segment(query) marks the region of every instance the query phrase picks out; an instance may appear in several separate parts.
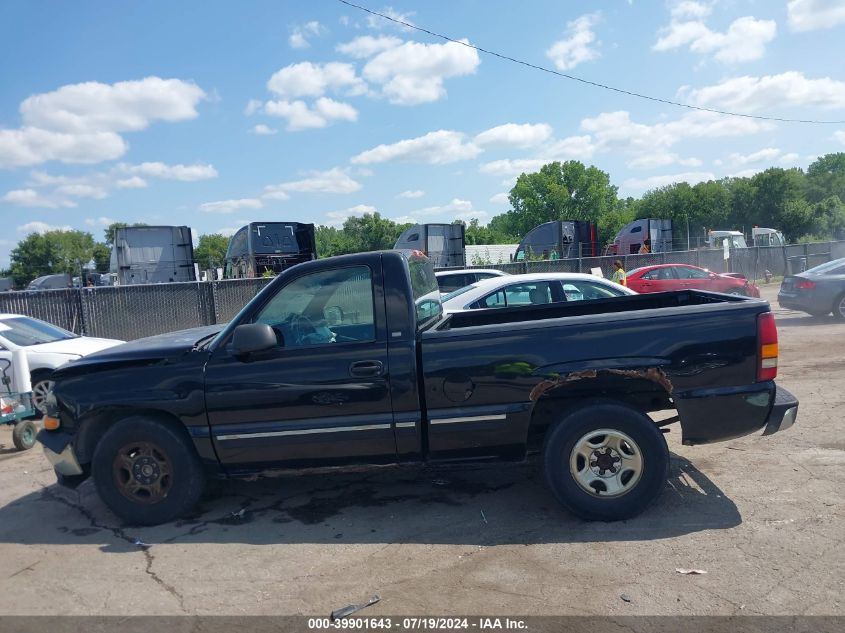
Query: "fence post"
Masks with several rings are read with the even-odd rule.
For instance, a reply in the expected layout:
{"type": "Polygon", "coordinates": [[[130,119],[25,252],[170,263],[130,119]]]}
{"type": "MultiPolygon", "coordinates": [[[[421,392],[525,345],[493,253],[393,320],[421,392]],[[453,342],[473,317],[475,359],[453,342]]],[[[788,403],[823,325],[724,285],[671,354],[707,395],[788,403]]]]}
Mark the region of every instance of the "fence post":
{"type": "Polygon", "coordinates": [[[82,336],[92,336],[92,335],[88,322],[88,314],[90,299],[93,293],[89,291],[87,294],[88,300],[87,302],[85,298],[86,296],[85,287],[81,287],[76,290],[77,299],[76,302],[80,317],[79,329],[82,336]]]}

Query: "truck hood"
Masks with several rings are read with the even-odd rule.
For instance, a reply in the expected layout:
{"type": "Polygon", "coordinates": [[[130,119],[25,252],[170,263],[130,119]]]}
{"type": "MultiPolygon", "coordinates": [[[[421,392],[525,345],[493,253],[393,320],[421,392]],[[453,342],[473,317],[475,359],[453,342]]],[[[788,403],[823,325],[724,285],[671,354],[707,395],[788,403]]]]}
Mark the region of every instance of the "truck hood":
{"type": "MultiPolygon", "coordinates": [[[[177,358],[191,351],[198,341],[223,329],[224,325],[214,325],[173,332],[135,340],[98,351],[66,365],[60,370],[61,374],[92,370],[110,366],[153,362],[177,358]]],[[[58,373],[56,379],[61,377],[58,373]]]]}

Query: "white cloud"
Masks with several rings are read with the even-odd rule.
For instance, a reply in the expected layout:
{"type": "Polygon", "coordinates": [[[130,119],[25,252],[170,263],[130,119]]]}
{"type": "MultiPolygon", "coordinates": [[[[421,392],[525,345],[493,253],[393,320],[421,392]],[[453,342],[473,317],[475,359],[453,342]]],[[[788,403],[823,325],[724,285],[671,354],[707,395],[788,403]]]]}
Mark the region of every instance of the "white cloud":
{"type": "Polygon", "coordinates": [[[845,82],[827,77],[816,79],[808,79],[801,72],[789,71],[780,74],[759,77],[745,76],[727,79],[717,84],[696,89],[683,87],[678,94],[695,105],[724,108],[744,112],[751,112],[791,106],[801,107],[812,106],[831,109],[845,108],[845,82]]]}
{"type": "Polygon", "coordinates": [[[519,124],[509,123],[486,130],[475,137],[474,142],[479,145],[508,145],[521,148],[536,146],[548,140],[552,134],[552,128],[547,124],[519,124]]]}
{"type": "Polygon", "coordinates": [[[7,168],[34,165],[53,160],[69,163],[94,163],[118,158],[124,154],[128,146],[121,136],[113,132],[85,133],[62,133],[28,126],[18,129],[0,129],[0,168],[7,168]]]}
{"type": "MultiPolygon", "coordinates": [[[[408,26],[401,25],[381,17],[370,14],[367,18],[367,26],[374,29],[380,29],[388,27],[398,28],[404,31],[411,30],[408,26]]],[[[378,12],[391,18],[413,25],[410,18],[416,12],[401,13],[397,11],[390,6],[386,6],[379,10],[378,12]]]]}
{"type": "Polygon", "coordinates": [[[330,91],[352,95],[366,93],[366,85],[356,73],[354,66],[348,63],[334,62],[323,64],[316,64],[307,61],[284,67],[272,75],[266,84],[269,91],[284,99],[300,97],[319,97],[330,91]]]}
{"type": "Polygon", "coordinates": [[[800,157],[797,153],[792,152],[788,153],[782,155],[778,160],[779,163],[784,164],[794,164],[799,161],[800,157]]]}
{"type": "Polygon", "coordinates": [[[295,181],[291,181],[265,187],[263,198],[268,199],[287,199],[290,192],[322,193],[352,193],[360,190],[363,186],[353,179],[343,170],[339,168],[335,168],[325,171],[317,171],[307,172],[305,178],[295,181]]]}
{"type": "Polygon", "coordinates": [[[38,233],[43,234],[50,231],[69,231],[74,229],[67,225],[51,225],[42,221],[33,221],[17,227],[17,231],[24,234],[38,233]]]}
{"type": "Polygon", "coordinates": [[[728,156],[729,163],[735,167],[764,162],[771,163],[781,155],[781,150],[776,148],[765,148],[746,155],[734,152],[728,156]]]}
{"type": "Polygon", "coordinates": [[[116,222],[116,220],[105,216],[101,216],[97,218],[86,218],[84,223],[88,226],[93,227],[107,227],[116,222]]]}
{"type": "MultiPolygon", "coordinates": [[[[402,105],[414,105],[438,100],[447,94],[442,82],[447,78],[474,74],[481,61],[476,50],[455,42],[450,42],[443,44],[426,44],[407,40],[403,44],[383,50],[370,59],[363,68],[362,75],[369,81],[381,85],[383,94],[392,103],[402,105]]],[[[460,40],[466,44],[468,40],[460,40]]]]}
{"type": "Polygon", "coordinates": [[[584,15],[567,23],[567,37],[554,43],[545,53],[551,59],[559,70],[569,70],[581,63],[595,59],[600,56],[595,46],[598,44],[593,29],[600,20],[600,12],[584,15]]]}
{"type": "Polygon", "coordinates": [[[396,222],[414,222],[432,219],[432,216],[439,216],[450,220],[455,219],[469,219],[473,218],[486,219],[489,215],[484,211],[475,209],[471,201],[459,198],[453,198],[451,201],[443,205],[429,206],[411,212],[396,222]]]}
{"type": "Polygon", "coordinates": [[[393,161],[421,162],[431,164],[446,164],[475,157],[483,150],[473,143],[466,141],[466,135],[460,132],[447,130],[439,130],[416,138],[403,140],[390,144],[382,144],[353,156],[350,161],[354,164],[369,164],[393,161]]]}
{"type": "MultiPolygon", "coordinates": [[[[226,237],[230,237],[244,226],[242,225],[232,227],[225,227],[218,229],[213,232],[222,235],[226,237]]],[[[246,224],[246,222],[243,223],[246,224]]]]}
{"type": "Polygon", "coordinates": [[[311,108],[303,100],[289,101],[268,101],[265,105],[265,114],[286,119],[287,123],[286,130],[295,131],[306,129],[326,127],[336,121],[348,121],[353,122],[357,120],[358,113],[356,109],[349,104],[337,101],[327,97],[319,97],[311,108]]]}
{"type": "Polygon", "coordinates": [[[148,186],[147,182],[142,178],[138,176],[132,176],[132,177],[124,179],[117,180],[115,184],[117,188],[131,189],[132,188],[144,188],[148,186]]]}
{"type": "Polygon", "coordinates": [[[45,197],[36,190],[28,188],[26,189],[12,190],[0,197],[0,202],[23,207],[44,208],[66,208],[78,206],[73,201],[57,199],[50,197],[45,197]]]}
{"type": "Polygon", "coordinates": [[[261,110],[263,106],[263,101],[256,99],[250,99],[245,107],[244,113],[246,116],[250,116],[261,110]]]}
{"type": "Polygon", "coordinates": [[[103,188],[85,184],[69,184],[60,186],[56,189],[56,193],[67,196],[83,198],[102,199],[108,196],[108,194],[103,188]]]}
{"type": "Polygon", "coordinates": [[[32,96],[21,102],[20,111],[25,125],[58,132],[76,133],[121,132],[143,130],[156,120],[173,122],[192,119],[197,116],[196,106],[206,95],[196,84],[176,79],[162,79],[158,77],[148,77],[141,80],[105,84],[97,82],[88,82],[63,86],[55,91],[32,96]]]}
{"type": "Polygon", "coordinates": [[[539,158],[535,159],[504,159],[488,162],[480,165],[479,172],[508,178],[515,177],[523,173],[536,171],[545,164],[551,161],[544,158],[539,158]]]}
{"type": "Polygon", "coordinates": [[[716,176],[712,173],[708,172],[686,172],[672,175],[659,175],[640,179],[636,178],[631,178],[624,181],[622,185],[622,189],[634,191],[643,191],[669,185],[678,182],[686,182],[691,185],[711,180],[715,180],[716,176]]]}
{"type": "Polygon", "coordinates": [[[500,192],[490,197],[489,202],[493,204],[500,205],[509,205],[509,194],[505,192],[500,192]]]}
{"type": "Polygon", "coordinates": [[[195,106],[207,95],[196,84],[176,79],[149,77],[141,80],[120,82],[113,84],[94,82],[65,85],[52,92],[33,95],[23,101],[19,108],[23,124],[19,129],[0,129],[0,168],[33,165],[53,160],[69,163],[92,163],[115,159],[124,154],[128,146],[119,133],[143,130],[155,121],[175,122],[195,118],[198,114],[195,106]]]}
{"type": "Polygon", "coordinates": [[[224,214],[233,212],[242,209],[258,209],[263,207],[261,200],[252,198],[244,199],[231,199],[204,203],[199,206],[199,210],[203,212],[210,213],[224,214]]]}
{"type": "Polygon", "coordinates": [[[289,38],[289,44],[291,48],[298,49],[310,47],[309,38],[321,35],[326,29],[317,21],[310,21],[304,24],[296,26],[291,34],[289,38]]]}
{"type": "Polygon", "coordinates": [[[700,159],[692,158],[681,158],[678,154],[664,151],[656,150],[657,151],[648,152],[637,155],[625,164],[632,169],[649,169],[676,164],[684,166],[699,166],[703,163],[700,159]]]}
{"type": "Polygon", "coordinates": [[[183,181],[196,181],[216,178],[218,173],[213,165],[205,164],[183,165],[184,164],[169,165],[162,162],[146,162],[136,165],[121,165],[120,168],[127,173],[156,178],[183,181]]]}
{"type": "Polygon", "coordinates": [[[377,208],[375,206],[363,204],[359,204],[339,211],[328,212],[326,215],[329,219],[328,225],[341,226],[349,217],[356,216],[362,216],[366,214],[373,214],[377,212],[377,208]]]}
{"type": "Polygon", "coordinates": [[[274,135],[279,131],[274,128],[272,128],[264,124],[258,124],[249,130],[252,133],[258,135],[274,135]]]}
{"type": "Polygon", "coordinates": [[[406,190],[397,195],[396,197],[402,199],[413,199],[421,197],[425,195],[425,192],[421,190],[406,190]]]}
{"type": "Polygon", "coordinates": [[[708,16],[712,11],[712,6],[706,3],[690,0],[685,0],[672,7],[671,12],[672,17],[680,19],[685,18],[691,18],[700,19],[708,16]]]}
{"type": "Polygon", "coordinates": [[[746,16],[735,19],[724,33],[712,31],[700,20],[679,21],[673,18],[669,25],[659,30],[660,37],[653,47],[655,51],[668,51],[688,46],[691,52],[705,55],[710,54],[718,61],[725,63],[733,63],[750,61],[762,58],[765,53],[766,44],[774,39],[777,29],[776,22],[772,20],[759,20],[751,16],[746,16]]]}
{"type": "Polygon", "coordinates": [[[845,24],[845,4],[840,0],[790,0],[787,5],[788,13],[788,22],[791,29],[795,31],[810,31],[820,29],[826,29],[845,24]]]}
{"type": "Polygon", "coordinates": [[[357,59],[367,58],[385,50],[399,46],[403,43],[402,39],[392,36],[375,36],[366,35],[357,37],[349,42],[337,45],[336,50],[341,53],[357,59]]]}

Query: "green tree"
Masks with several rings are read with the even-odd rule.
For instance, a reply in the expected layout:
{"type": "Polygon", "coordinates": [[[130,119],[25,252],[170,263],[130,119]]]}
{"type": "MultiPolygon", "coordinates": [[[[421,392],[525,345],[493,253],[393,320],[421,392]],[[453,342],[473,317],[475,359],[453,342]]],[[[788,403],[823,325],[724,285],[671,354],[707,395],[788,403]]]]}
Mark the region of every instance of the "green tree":
{"type": "Polygon", "coordinates": [[[110,261],[111,249],[105,243],[96,243],[94,246],[92,256],[95,263],[96,272],[108,272],[110,267],[110,261]]]}
{"type": "MultiPolygon", "coordinates": [[[[504,214],[504,219],[491,223],[491,227],[505,234],[523,236],[537,225],[554,220],[586,220],[596,222],[603,216],[613,211],[617,201],[617,187],[611,184],[609,175],[594,166],[587,167],[578,160],[545,164],[538,172],[520,175],[509,195],[512,210],[504,214]]],[[[600,234],[600,240],[605,241],[608,237],[600,234]]]]}
{"type": "Polygon", "coordinates": [[[845,200],[845,152],[827,154],[818,158],[809,166],[806,176],[806,187],[808,201],[812,203],[819,202],[831,196],[837,196],[840,201],[845,200]]]}
{"type": "Polygon", "coordinates": [[[754,175],[751,180],[755,190],[750,217],[745,218],[747,231],[752,226],[779,228],[789,242],[793,242],[812,229],[811,208],[805,197],[805,178],[803,172],[796,168],[786,169],[773,167],[754,175]]]}
{"type": "Polygon", "coordinates": [[[38,276],[61,273],[78,274],[92,259],[95,245],[93,237],[90,233],[81,231],[65,231],[57,230],[46,232],[42,234],[32,233],[19,243],[11,253],[11,272],[18,286],[24,286],[38,276]]]}
{"type": "Polygon", "coordinates": [[[411,226],[410,224],[398,224],[390,219],[384,218],[377,212],[371,214],[367,213],[361,216],[351,216],[343,223],[343,232],[346,239],[343,244],[345,248],[353,249],[346,252],[364,252],[392,248],[402,231],[411,226]]]}
{"type": "Polygon", "coordinates": [[[471,245],[505,244],[518,243],[519,241],[516,237],[503,233],[490,226],[483,226],[477,218],[472,218],[468,224],[461,220],[457,220],[452,223],[460,223],[465,225],[465,236],[466,244],[471,245]]]}
{"type": "Polygon", "coordinates": [[[221,234],[204,234],[199,237],[198,245],[194,250],[194,258],[199,266],[200,270],[207,270],[223,266],[229,242],[229,238],[221,234]]]}

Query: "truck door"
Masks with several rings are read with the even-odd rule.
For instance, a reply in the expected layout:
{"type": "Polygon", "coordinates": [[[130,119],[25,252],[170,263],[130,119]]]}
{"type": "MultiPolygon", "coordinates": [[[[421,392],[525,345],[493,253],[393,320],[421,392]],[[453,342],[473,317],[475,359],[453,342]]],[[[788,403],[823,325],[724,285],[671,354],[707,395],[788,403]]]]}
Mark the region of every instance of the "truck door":
{"type": "Polygon", "coordinates": [[[283,286],[239,323],[266,323],[275,329],[280,346],[255,357],[235,357],[225,340],[216,348],[206,367],[205,383],[208,420],[220,462],[234,469],[281,465],[328,465],[336,463],[394,461],[396,454],[389,384],[387,343],[381,260],[378,256],[363,257],[353,265],[311,268],[283,286]]]}

